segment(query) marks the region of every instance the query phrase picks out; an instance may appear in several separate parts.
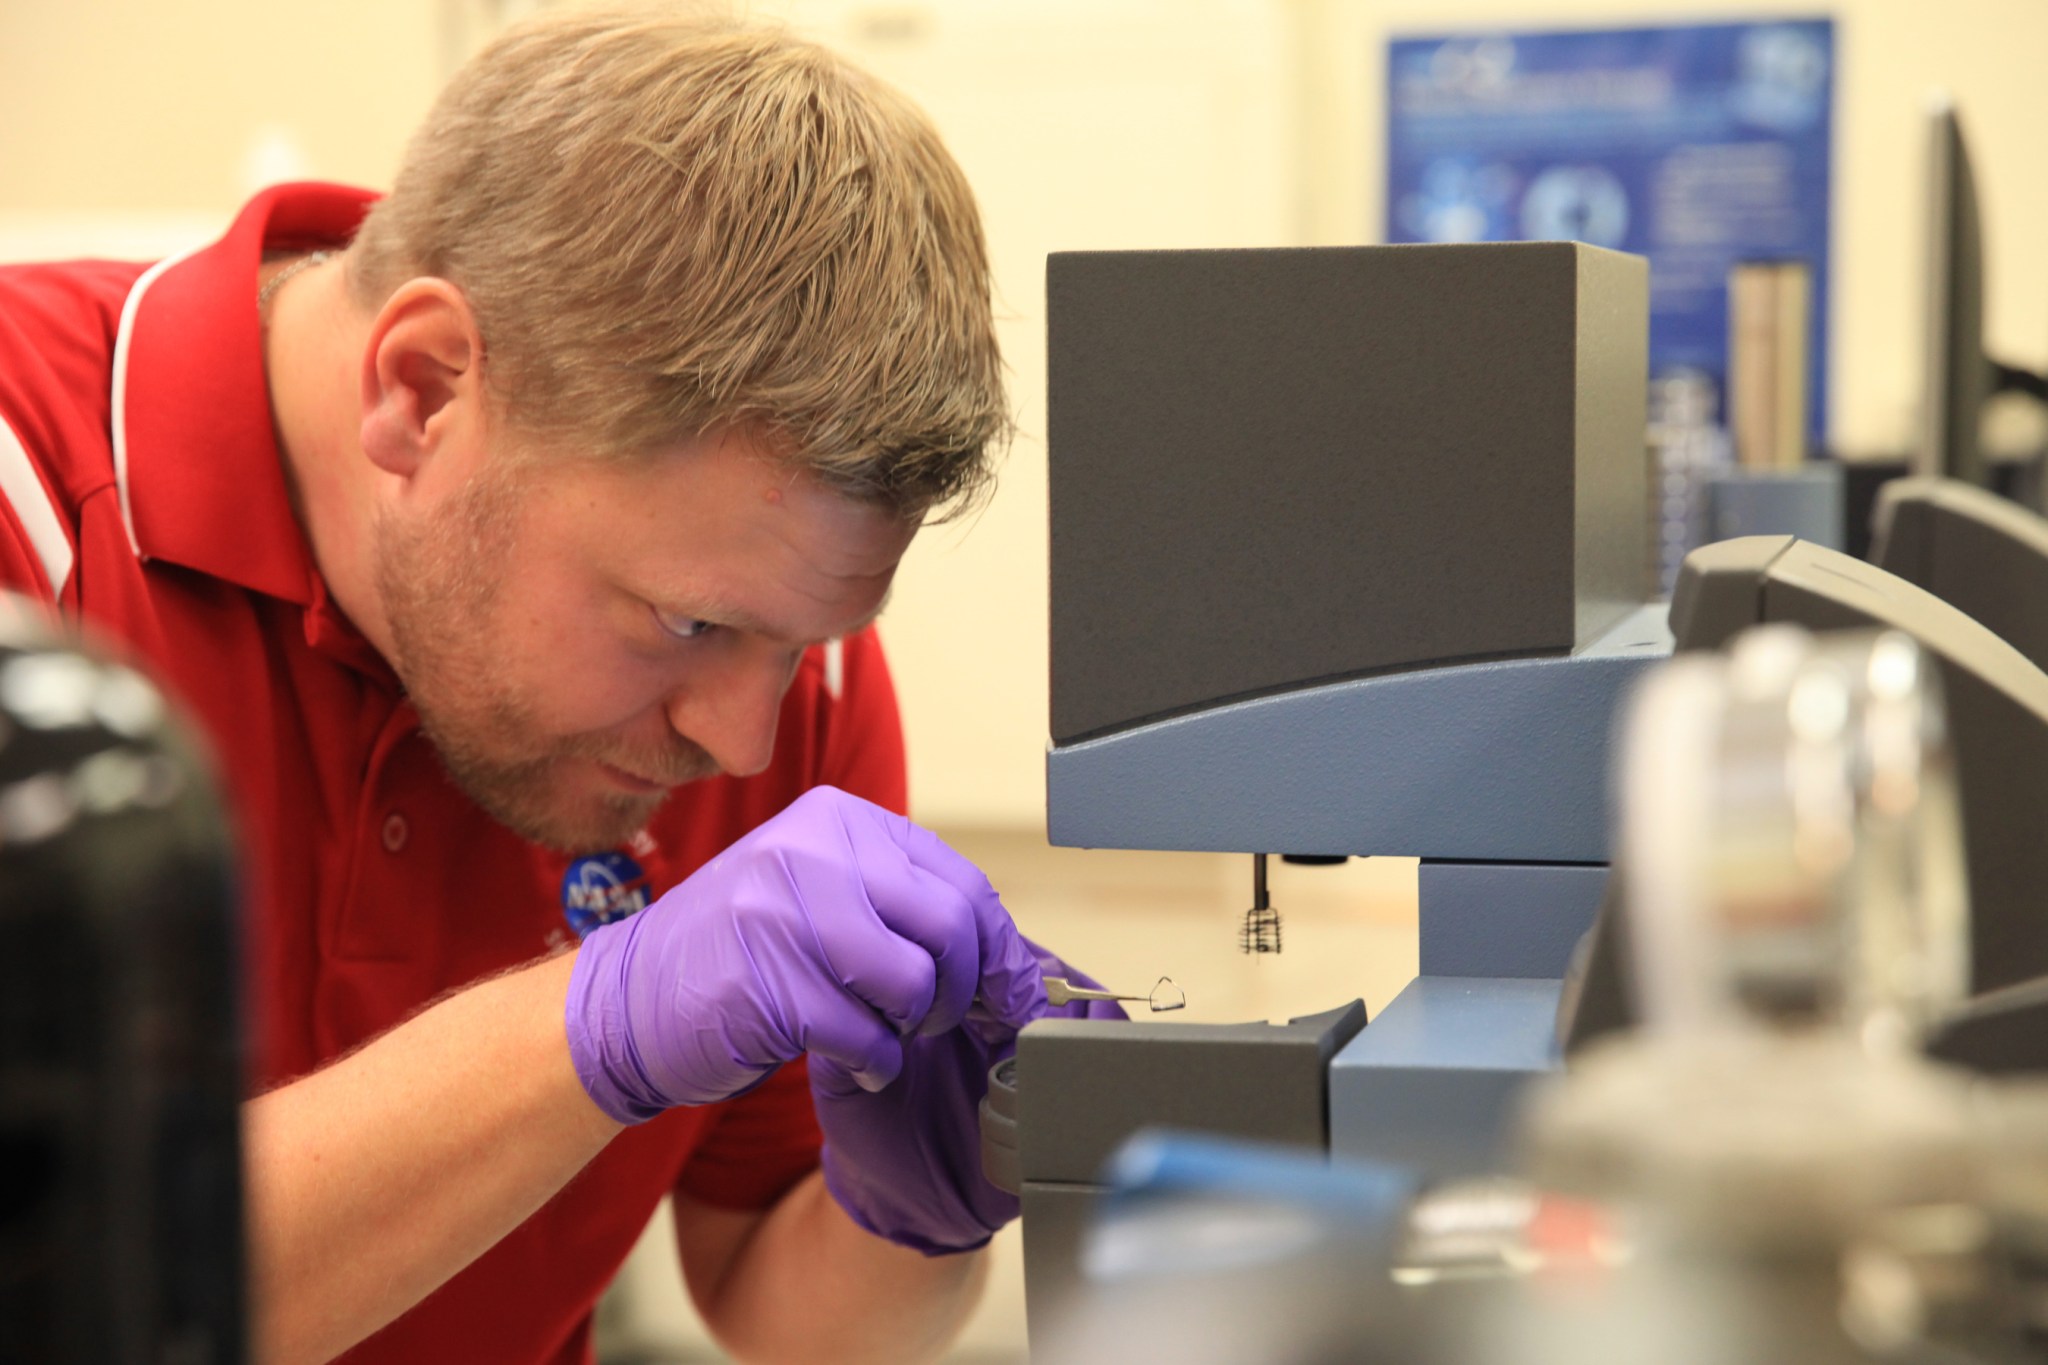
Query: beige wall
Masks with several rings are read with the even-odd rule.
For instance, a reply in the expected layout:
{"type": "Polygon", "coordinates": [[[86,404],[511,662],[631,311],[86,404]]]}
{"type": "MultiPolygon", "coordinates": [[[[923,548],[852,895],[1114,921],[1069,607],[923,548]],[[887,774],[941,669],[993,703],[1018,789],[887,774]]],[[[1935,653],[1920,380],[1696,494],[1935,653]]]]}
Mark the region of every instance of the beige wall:
{"type": "MultiPolygon", "coordinates": [[[[1723,0],[934,0],[762,0],[755,9],[787,16],[899,81],[932,110],[979,188],[994,249],[1021,435],[999,496],[975,522],[930,531],[911,554],[886,625],[907,709],[917,812],[939,824],[1028,827],[1041,820],[1045,685],[1042,255],[1061,248],[1371,241],[1380,223],[1382,45],[1386,37],[1471,26],[1669,22],[1766,12],[1723,0]]],[[[227,214],[254,180],[280,172],[382,183],[444,70],[523,0],[317,0],[291,5],[231,0],[168,6],[137,0],[0,3],[0,255],[69,249],[153,251],[186,245],[227,214]]],[[[2040,0],[1840,0],[1833,439],[1851,454],[1903,448],[1918,395],[1920,109],[1927,87],[1951,87],[1969,119],[1990,256],[1988,330],[1995,349],[2037,367],[2048,366],[2048,164],[2035,148],[2048,122],[2048,4],[2040,0]]]]}
{"type": "Polygon", "coordinates": [[[290,5],[244,0],[169,5],[137,0],[85,0],[75,3],[7,0],[0,11],[0,210],[231,212],[246,191],[246,171],[285,142],[297,144],[308,168],[336,178],[377,182],[387,180],[402,140],[430,101],[446,62],[445,8],[416,0],[315,0],[290,5]]]}

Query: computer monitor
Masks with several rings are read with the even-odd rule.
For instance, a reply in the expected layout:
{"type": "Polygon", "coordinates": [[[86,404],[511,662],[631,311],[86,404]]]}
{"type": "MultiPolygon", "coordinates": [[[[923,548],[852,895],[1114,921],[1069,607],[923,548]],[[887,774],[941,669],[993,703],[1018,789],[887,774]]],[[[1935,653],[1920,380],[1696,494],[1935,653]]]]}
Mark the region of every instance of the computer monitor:
{"type": "Polygon", "coordinates": [[[2048,403],[2048,377],[1987,356],[1984,344],[1985,269],[1982,226],[1974,175],[1958,111],[1946,93],[1931,96],[1927,117],[1925,305],[1923,323],[1924,396],[1914,473],[1952,478],[1989,488],[2034,506],[2041,497],[2035,462],[2010,463],[1986,459],[1978,430],[1984,405],[1995,393],[2018,392],[2048,403]]]}
{"type": "Polygon", "coordinates": [[[1990,478],[1979,440],[1979,417],[1993,387],[1993,367],[1984,353],[1982,232],[1972,169],[1957,109],[1945,92],[1932,96],[1927,114],[1926,233],[1923,406],[1915,472],[1988,486],[1990,478]]]}

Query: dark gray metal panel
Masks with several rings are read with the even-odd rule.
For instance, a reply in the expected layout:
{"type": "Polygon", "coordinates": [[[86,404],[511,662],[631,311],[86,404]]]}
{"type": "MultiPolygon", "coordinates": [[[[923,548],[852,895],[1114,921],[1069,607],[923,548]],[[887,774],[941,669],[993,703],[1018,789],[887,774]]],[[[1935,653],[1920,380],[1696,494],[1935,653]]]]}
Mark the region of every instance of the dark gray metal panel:
{"type": "Polygon", "coordinates": [[[1936,1059],[1992,1075],[2040,1074],[2048,1071],[2048,982],[2035,981],[1985,995],[1941,1019],[1925,1050],[1936,1059]]]}
{"type": "Polygon", "coordinates": [[[1898,478],[1878,488],[1871,519],[1872,539],[1870,561],[1912,583],[1942,595],[1933,583],[1935,529],[1938,516],[1934,493],[1945,481],[1931,478],[1898,478]],[[1910,491],[1904,494],[1888,491],[1903,485],[1910,491]]]}
{"type": "Polygon", "coordinates": [[[1331,1151],[1339,1156],[1386,1161],[1414,1168],[1425,1176],[1456,1176],[1501,1169],[1518,1096],[1524,1084],[1557,1066],[1554,1026],[1561,983],[1497,978],[1424,978],[1414,980],[1367,1030],[1342,1049],[1330,1067],[1331,1151]]]}
{"type": "Polygon", "coordinates": [[[1620,696],[1641,672],[1669,652],[1660,609],[1647,609],[1615,628],[1599,652],[1384,675],[1262,698],[1052,749],[1046,762],[1050,842],[1068,846],[1326,854],[1388,854],[1478,860],[1605,862],[1611,823],[1607,777],[1610,733],[1620,696]]]}
{"type": "Polygon", "coordinates": [[[1043,1019],[1028,1026],[1019,1037],[1017,1056],[1020,1165],[1025,1181],[1090,1182],[1125,1139],[1145,1127],[1170,1127],[1323,1149],[1326,1145],[1325,1070],[1335,1051],[1365,1025],[1364,1005],[1354,1002],[1343,1009],[1285,1025],[1180,1025],[1134,1021],[1043,1019]]]}
{"type": "Polygon", "coordinates": [[[1771,564],[1797,542],[1790,535],[1746,537],[1703,546],[1685,556],[1674,588],[1669,619],[1677,651],[1719,649],[1740,632],[1763,620],[1763,584],[1771,564]]]}
{"type": "Polygon", "coordinates": [[[1815,546],[1798,542],[1772,563],[1765,595],[1766,619],[1800,621],[1833,613],[1814,626],[1821,629],[1879,624],[1906,630],[1930,650],[1946,660],[1958,662],[2041,717],[2048,718],[2048,677],[2010,644],[1956,608],[1924,590],[1876,566],[1815,546]]]}
{"type": "Polygon", "coordinates": [[[1943,688],[1955,754],[1971,910],[1973,985],[1977,990],[1994,989],[2048,974],[2048,716],[2028,708],[1959,661],[1944,660],[1943,688]]]}
{"type": "Polygon", "coordinates": [[[1558,866],[1424,861],[1419,869],[1420,973],[1426,977],[1487,977],[1532,978],[1562,977],[1582,936],[1591,928],[1610,870],[1600,865],[1558,866]]]}
{"type": "Polygon", "coordinates": [[[1056,254],[1047,262],[1053,735],[1063,742],[1242,696],[1421,663],[1566,651],[1609,615],[1610,567],[1598,553],[1585,559],[1600,602],[1584,624],[1577,617],[1578,537],[1625,538],[1641,563],[1642,358],[1647,326],[1631,263],[1574,243],[1056,254]],[[1580,413],[1618,430],[1632,402],[1636,426],[1616,447],[1576,429],[1580,413]],[[1618,279],[1625,298],[1600,292],[1618,279]]]}
{"type": "Polygon", "coordinates": [[[1929,591],[1992,630],[2038,666],[2048,666],[2048,519],[1983,489],[1948,479],[1912,478],[1889,483],[1879,494],[1874,561],[1885,569],[1929,591]]]}
{"type": "Polygon", "coordinates": [[[1653,594],[1642,511],[1648,503],[1646,443],[1648,266],[1644,258],[1580,246],[1578,260],[1576,343],[1580,378],[1575,390],[1575,550],[1577,593],[1576,638],[1581,645],[1594,639],[1653,594]]]}

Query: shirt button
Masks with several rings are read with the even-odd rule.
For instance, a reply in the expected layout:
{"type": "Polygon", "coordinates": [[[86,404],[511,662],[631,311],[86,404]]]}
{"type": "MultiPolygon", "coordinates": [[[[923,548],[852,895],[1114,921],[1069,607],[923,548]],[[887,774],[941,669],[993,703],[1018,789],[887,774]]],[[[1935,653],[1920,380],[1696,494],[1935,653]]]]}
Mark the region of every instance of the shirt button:
{"type": "Polygon", "coordinates": [[[404,815],[394,812],[389,814],[383,823],[381,833],[383,845],[387,852],[395,854],[403,850],[409,838],[409,825],[404,815]]]}

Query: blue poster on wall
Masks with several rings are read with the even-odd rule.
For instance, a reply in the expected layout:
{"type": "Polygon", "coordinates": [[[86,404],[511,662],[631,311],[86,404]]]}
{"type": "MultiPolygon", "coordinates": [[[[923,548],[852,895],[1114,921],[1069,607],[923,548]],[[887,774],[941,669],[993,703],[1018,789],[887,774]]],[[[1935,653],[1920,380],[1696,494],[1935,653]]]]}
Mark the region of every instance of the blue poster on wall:
{"type": "Polygon", "coordinates": [[[1573,239],[1643,254],[1651,261],[1650,373],[1703,372],[1725,393],[1728,268],[1741,260],[1804,260],[1813,278],[1811,424],[1816,447],[1825,428],[1825,374],[1834,31],[1831,21],[1820,19],[1602,31],[1476,34],[1395,40],[1388,47],[1387,242],[1573,239]]]}

